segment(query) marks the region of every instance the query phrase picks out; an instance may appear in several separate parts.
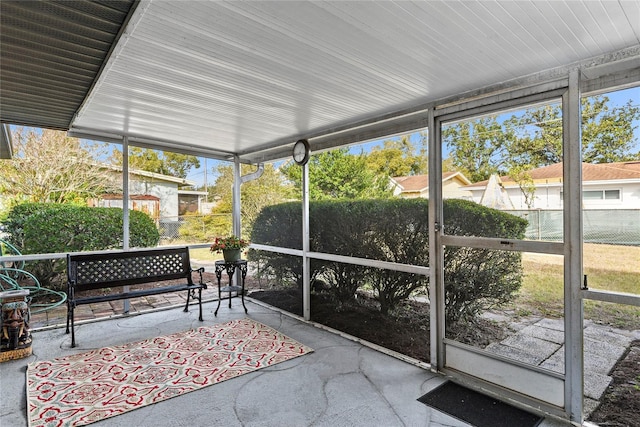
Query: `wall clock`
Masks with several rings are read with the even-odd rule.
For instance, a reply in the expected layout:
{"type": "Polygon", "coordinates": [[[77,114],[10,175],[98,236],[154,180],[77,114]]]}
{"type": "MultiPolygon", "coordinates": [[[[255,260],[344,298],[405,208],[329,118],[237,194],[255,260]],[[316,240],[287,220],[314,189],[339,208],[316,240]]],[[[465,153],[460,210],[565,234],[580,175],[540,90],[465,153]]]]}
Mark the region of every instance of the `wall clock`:
{"type": "Polygon", "coordinates": [[[293,148],[293,160],[298,164],[302,166],[308,162],[310,155],[310,145],[306,139],[301,139],[296,142],[293,148]]]}

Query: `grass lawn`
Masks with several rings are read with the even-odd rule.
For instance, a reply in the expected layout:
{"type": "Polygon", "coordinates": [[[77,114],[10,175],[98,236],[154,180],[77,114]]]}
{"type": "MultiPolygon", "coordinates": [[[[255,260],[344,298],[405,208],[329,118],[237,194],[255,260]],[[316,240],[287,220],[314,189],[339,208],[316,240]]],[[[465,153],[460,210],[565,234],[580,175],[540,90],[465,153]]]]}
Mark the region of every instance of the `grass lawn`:
{"type": "Polygon", "coordinates": [[[208,261],[213,260],[217,260],[222,259],[222,254],[213,253],[209,251],[209,248],[199,248],[197,249],[190,249],[190,259],[195,260],[206,260],[208,261]]]}
{"type": "MultiPolygon", "coordinates": [[[[521,315],[536,314],[552,317],[563,317],[563,256],[524,253],[523,257],[524,277],[523,284],[515,304],[516,312],[521,315]]],[[[640,247],[604,245],[596,244],[584,244],[584,271],[588,278],[589,289],[606,290],[636,294],[640,294],[640,247]]],[[[631,329],[640,329],[640,307],[586,300],[584,302],[585,318],[620,328],[631,329]]]]}
{"type": "MultiPolygon", "coordinates": [[[[563,256],[528,253],[523,253],[524,276],[523,285],[513,307],[518,315],[536,314],[548,317],[563,317],[563,256]]],[[[636,294],[640,294],[640,247],[593,244],[584,244],[584,263],[590,289],[608,290],[636,294]]],[[[585,300],[585,318],[620,328],[631,329],[640,329],[640,307],[585,300]]],[[[194,260],[215,260],[222,259],[222,254],[211,253],[207,247],[190,250],[190,257],[194,260]]]]}

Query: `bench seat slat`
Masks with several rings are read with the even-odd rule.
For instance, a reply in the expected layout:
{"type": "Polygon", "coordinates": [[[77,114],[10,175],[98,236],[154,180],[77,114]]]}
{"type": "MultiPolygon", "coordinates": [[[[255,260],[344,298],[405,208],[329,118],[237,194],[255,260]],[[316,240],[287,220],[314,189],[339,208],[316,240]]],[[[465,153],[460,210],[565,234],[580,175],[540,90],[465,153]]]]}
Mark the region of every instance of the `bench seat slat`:
{"type": "Polygon", "coordinates": [[[177,274],[161,276],[140,277],[118,280],[101,280],[99,276],[92,280],[87,280],[75,284],[74,286],[77,292],[100,289],[145,284],[170,280],[185,279],[187,275],[183,274],[177,274]]]}
{"type": "Polygon", "coordinates": [[[165,287],[136,290],[127,292],[113,293],[106,295],[98,295],[82,297],[77,295],[74,299],[74,305],[88,304],[123,299],[135,298],[172,292],[195,290],[200,289],[204,287],[206,290],[206,285],[194,284],[185,284],[183,285],[174,285],[165,287]]]}

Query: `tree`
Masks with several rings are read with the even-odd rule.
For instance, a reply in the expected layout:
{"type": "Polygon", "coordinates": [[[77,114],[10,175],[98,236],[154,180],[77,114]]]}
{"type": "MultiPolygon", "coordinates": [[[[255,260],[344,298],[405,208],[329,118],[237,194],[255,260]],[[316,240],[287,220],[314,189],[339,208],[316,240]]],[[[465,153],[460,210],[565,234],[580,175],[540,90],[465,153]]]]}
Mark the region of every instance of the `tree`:
{"type": "MultiPolygon", "coordinates": [[[[562,162],[562,113],[560,104],[552,104],[526,110],[522,115],[515,114],[500,123],[499,116],[491,116],[450,126],[443,129],[443,141],[450,150],[450,156],[454,166],[465,173],[473,182],[488,179],[491,174],[509,175],[517,180],[526,182],[528,170],[562,162]]],[[[633,133],[637,127],[633,124],[640,119],[640,107],[634,107],[631,99],[622,107],[610,107],[608,97],[603,95],[582,98],[582,143],[583,161],[590,163],[605,163],[626,161],[640,159],[640,146],[633,133]]]]}
{"type": "MultiPolygon", "coordinates": [[[[446,157],[448,158],[443,158],[442,163],[442,172],[453,172],[462,171],[456,167],[453,163],[453,158],[451,157],[446,157]]],[[[467,170],[462,172],[467,176],[466,174],[467,170]]]]}
{"type": "Polygon", "coordinates": [[[426,174],[428,170],[428,158],[426,154],[425,143],[426,134],[420,133],[421,147],[418,151],[410,139],[410,135],[403,136],[399,139],[395,139],[385,140],[382,147],[374,147],[370,153],[366,157],[368,167],[380,174],[384,174],[390,177],[394,177],[421,174],[426,174]]]}
{"type": "MultiPolygon", "coordinates": [[[[186,178],[191,169],[200,167],[200,160],[195,156],[171,152],[154,150],[145,148],[135,147],[129,147],[129,167],[135,169],[167,175],[182,178],[186,178]]],[[[114,150],[112,158],[112,162],[118,165],[122,165],[123,161],[122,151],[118,150],[114,150]]]]}
{"type": "MultiPolygon", "coordinates": [[[[606,163],[619,162],[640,159],[640,147],[634,136],[634,121],[640,120],[640,107],[634,107],[631,100],[621,107],[609,107],[609,97],[600,95],[582,99],[582,149],[583,161],[587,163],[606,163]]],[[[513,117],[507,122],[512,126],[527,127],[533,129],[512,147],[510,151],[515,158],[522,158],[535,168],[548,165],[562,161],[562,124],[560,107],[556,105],[527,111],[522,117],[513,117]]]]}
{"type": "MultiPolygon", "coordinates": [[[[243,231],[250,230],[260,211],[266,206],[281,203],[293,197],[292,186],[284,181],[283,177],[273,164],[265,164],[262,176],[255,180],[249,181],[241,185],[241,214],[243,231]]],[[[216,224],[215,234],[227,234],[231,228],[232,199],[233,179],[233,166],[224,164],[220,164],[217,168],[218,177],[210,190],[219,201],[209,216],[216,224]],[[221,221],[221,214],[227,214],[228,223],[221,221]]],[[[254,171],[254,167],[247,165],[241,165],[241,174],[245,175],[254,171]]]]}
{"type": "Polygon", "coordinates": [[[487,116],[475,120],[444,127],[442,131],[443,142],[450,151],[451,164],[459,171],[463,173],[473,182],[486,180],[493,174],[506,172],[503,164],[507,151],[508,142],[516,138],[512,128],[503,128],[496,116],[487,116]]]}
{"type": "Polygon", "coordinates": [[[250,230],[263,207],[284,202],[293,198],[294,191],[292,186],[285,181],[281,173],[271,164],[266,164],[262,175],[259,179],[245,183],[241,187],[242,217],[243,229],[250,230]]]}
{"type": "Polygon", "coordinates": [[[640,120],[640,107],[634,107],[631,99],[622,107],[609,108],[608,103],[609,99],[605,96],[590,97],[591,102],[582,102],[582,110],[583,123],[582,127],[583,137],[583,161],[590,163],[605,163],[640,160],[640,144],[633,134],[637,127],[632,122],[640,120]]]}
{"type": "Polygon", "coordinates": [[[163,174],[182,178],[186,178],[189,172],[193,168],[200,168],[200,160],[195,156],[171,152],[164,152],[164,162],[163,174]]]}
{"type": "MultiPolygon", "coordinates": [[[[367,158],[365,154],[356,155],[350,154],[347,149],[342,148],[312,155],[309,163],[310,199],[315,200],[323,200],[340,198],[359,199],[389,197],[392,193],[389,187],[388,176],[374,171],[367,166],[367,158]]],[[[302,168],[295,164],[289,163],[282,168],[282,172],[294,185],[301,192],[302,168]]]]}
{"type": "Polygon", "coordinates": [[[103,145],[97,144],[83,144],[78,139],[67,137],[64,132],[46,129],[41,130],[18,128],[12,135],[15,154],[13,160],[0,160],[0,190],[15,201],[43,202],[48,203],[84,203],[88,199],[93,198],[105,193],[120,191],[121,184],[113,173],[97,165],[97,159],[104,154],[103,145]]]}

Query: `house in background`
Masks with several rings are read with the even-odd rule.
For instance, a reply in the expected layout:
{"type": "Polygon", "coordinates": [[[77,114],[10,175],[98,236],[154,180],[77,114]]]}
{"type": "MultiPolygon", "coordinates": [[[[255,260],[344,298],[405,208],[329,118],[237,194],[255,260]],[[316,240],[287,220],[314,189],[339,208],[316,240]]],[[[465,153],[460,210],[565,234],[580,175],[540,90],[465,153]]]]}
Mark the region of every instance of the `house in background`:
{"type": "MultiPolygon", "coordinates": [[[[207,192],[194,191],[182,188],[196,186],[195,182],[186,179],[140,170],[129,170],[129,193],[129,209],[138,210],[147,213],[156,221],[178,221],[179,216],[189,212],[198,211],[207,192]]],[[[122,207],[122,194],[107,194],[89,202],[89,206],[122,207]]],[[[115,169],[119,167],[109,167],[115,169]]]]}
{"type": "MultiPolygon", "coordinates": [[[[152,195],[129,195],[129,209],[146,213],[148,215],[158,224],[160,220],[160,198],[152,195]]],[[[90,199],[88,202],[88,206],[93,207],[114,207],[122,209],[123,205],[123,194],[103,194],[100,198],[94,199],[90,199]]]]}
{"type": "MultiPolygon", "coordinates": [[[[425,174],[421,175],[417,175],[394,177],[390,178],[393,189],[393,194],[405,198],[428,198],[429,180],[428,175],[425,174]]],[[[470,185],[471,181],[466,178],[461,172],[444,172],[442,175],[442,188],[443,198],[452,198],[471,199],[472,193],[463,188],[470,185]]]]}
{"type": "Polygon", "coordinates": [[[203,214],[205,213],[206,205],[205,201],[208,194],[206,191],[186,190],[180,189],[178,192],[178,213],[180,216],[188,214],[193,214],[198,213],[203,214]]]}
{"type": "MultiPolygon", "coordinates": [[[[583,209],[640,209],[640,161],[623,162],[602,164],[583,163],[582,170],[583,192],[583,209]]],[[[562,192],[563,174],[563,166],[561,162],[552,165],[531,170],[530,174],[533,180],[535,191],[531,201],[531,206],[528,205],[523,192],[517,183],[511,178],[507,176],[500,177],[501,185],[511,201],[515,209],[537,209],[550,210],[563,208],[563,196],[562,192]]],[[[475,202],[480,203],[489,183],[489,179],[464,187],[464,190],[470,192],[475,202]]]]}

